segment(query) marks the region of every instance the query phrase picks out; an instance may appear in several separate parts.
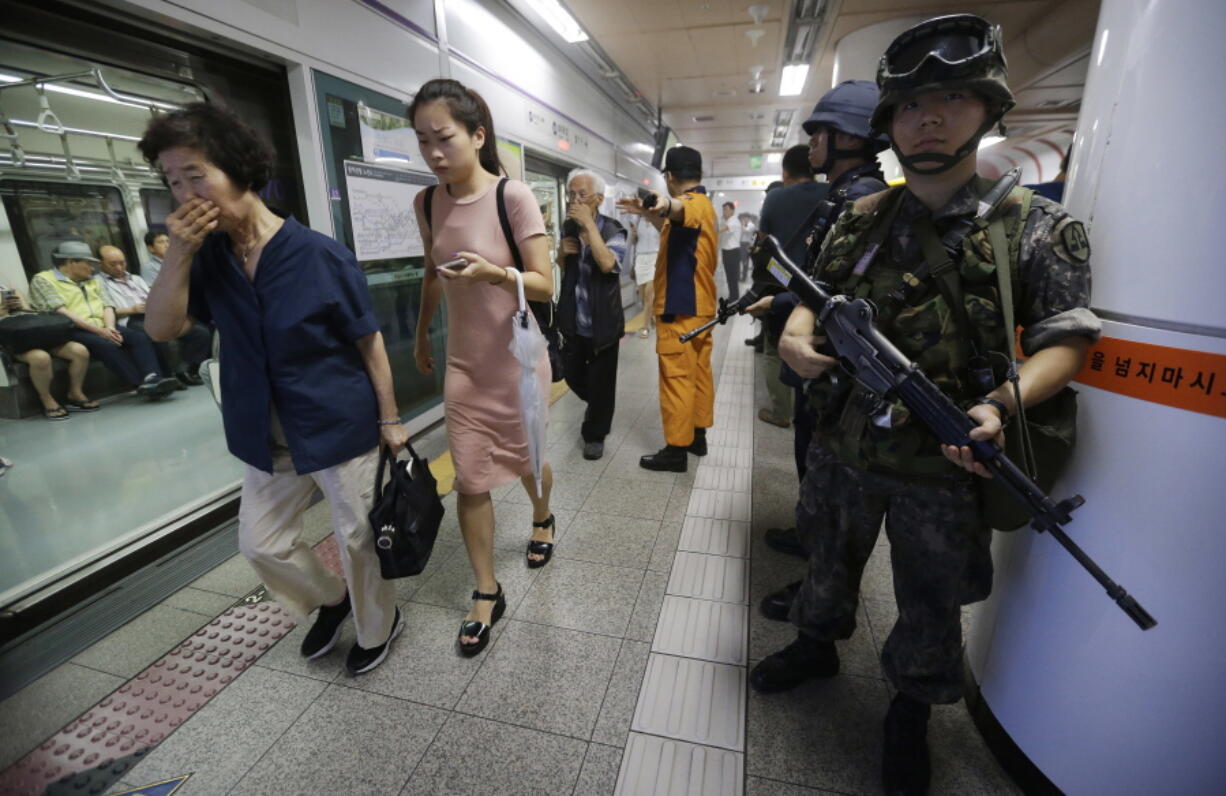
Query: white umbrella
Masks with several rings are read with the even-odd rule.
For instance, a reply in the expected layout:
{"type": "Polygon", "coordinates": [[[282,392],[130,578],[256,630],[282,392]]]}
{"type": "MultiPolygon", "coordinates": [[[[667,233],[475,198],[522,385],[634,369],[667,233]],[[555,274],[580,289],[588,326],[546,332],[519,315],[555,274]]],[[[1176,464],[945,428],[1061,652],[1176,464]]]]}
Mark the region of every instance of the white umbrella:
{"type": "Polygon", "coordinates": [[[546,341],[527,305],[521,274],[518,270],[511,270],[517,282],[518,310],[512,317],[512,337],[509,349],[522,366],[519,381],[521,405],[521,417],[529,450],[529,456],[535,481],[537,498],[541,497],[543,454],[545,448],[547,403],[546,397],[540,390],[536,367],[547,350],[546,341]]]}

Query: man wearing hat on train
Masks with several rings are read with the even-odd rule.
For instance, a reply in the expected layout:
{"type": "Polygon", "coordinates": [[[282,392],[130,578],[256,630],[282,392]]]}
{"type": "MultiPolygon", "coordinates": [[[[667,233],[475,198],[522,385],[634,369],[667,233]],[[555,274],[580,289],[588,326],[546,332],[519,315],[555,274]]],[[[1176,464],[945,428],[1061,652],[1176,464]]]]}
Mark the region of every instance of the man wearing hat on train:
{"type": "MultiPolygon", "coordinates": [[[[877,327],[977,422],[972,439],[1004,441],[1003,428],[1022,406],[1028,409],[1064,391],[1102,327],[1089,308],[1089,250],[1082,225],[1057,204],[1014,187],[994,211],[980,215],[980,202],[997,184],[976,175],[978,142],[1012,106],[999,27],[971,14],[959,14],[925,21],[898,36],[880,60],[877,79],[881,94],[872,119],[874,130],[887,133],[908,184],[860,199],[840,217],[821,249],[813,273],[836,292],[869,299],[878,307],[877,327]],[[1012,380],[1008,361],[1014,338],[1010,314],[1022,328],[1021,347],[1028,358],[1012,380]]],[[[809,391],[818,425],[797,510],[797,525],[813,527],[809,570],[792,609],[810,618],[795,642],[756,666],[750,681],[760,691],[788,689],[809,678],[834,676],[840,667],[834,643],[854,632],[860,579],[884,520],[899,615],[882,649],[882,667],[896,690],[885,719],[882,776],[886,793],[926,794],[931,774],[926,732],[932,704],[954,703],[962,697],[961,606],[985,599],[991,588],[990,530],[981,500],[984,470],[966,448],[943,446],[898,400],[878,400],[842,375],[843,390],[809,391]]],[[[837,361],[817,351],[822,341],[814,313],[801,305],[791,315],[780,344],[781,357],[803,378],[824,382],[836,372],[837,361]]]]}
{"type": "Polygon", "coordinates": [[[688,469],[688,452],[702,457],[707,452],[706,429],[714,423],[714,385],[711,365],[712,335],[704,335],[684,344],[679,337],[717,315],[715,273],[719,255],[716,212],[702,184],[702,163],[699,151],[680,145],[667,151],[663,168],[669,196],[652,193],[646,203],[639,197],[620,200],[617,207],[625,212],[642,214],[662,231],[654,281],[658,356],[660,403],[666,446],[656,453],[642,456],[639,465],[648,470],[682,472],[688,469]]]}

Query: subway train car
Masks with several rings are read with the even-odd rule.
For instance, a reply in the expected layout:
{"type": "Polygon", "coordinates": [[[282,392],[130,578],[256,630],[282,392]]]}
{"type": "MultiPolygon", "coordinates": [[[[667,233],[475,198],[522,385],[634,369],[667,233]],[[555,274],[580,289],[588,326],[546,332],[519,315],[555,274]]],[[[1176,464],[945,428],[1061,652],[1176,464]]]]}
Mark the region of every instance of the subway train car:
{"type": "MultiPolygon", "coordinates": [[[[1226,447],[1226,279],[1212,219],[1226,204],[1216,132],[1226,129],[1226,4],[1171,0],[998,0],[973,4],[863,0],[0,0],[0,770],[0,794],[415,794],[1222,793],[1226,728],[1226,634],[1222,630],[1226,447]],[[1078,406],[1075,450],[1049,493],[1063,522],[991,533],[992,590],[961,608],[958,701],[932,705],[920,779],[891,781],[889,720],[900,693],[885,644],[900,616],[890,542],[882,531],[868,556],[831,678],[806,672],[783,694],[754,688],[752,671],[798,636],[796,627],[765,609],[782,584],[803,580],[822,548],[795,540],[799,498],[790,418],[772,414],[780,357],[751,313],[727,311],[691,346],[660,335],[680,306],[674,280],[722,257],[709,282],[689,282],[690,299],[723,309],[758,287],[748,257],[771,184],[798,180],[782,168],[820,97],[846,80],[875,81],[890,42],[926,19],[968,12],[999,26],[1014,104],[977,146],[978,173],[992,183],[1013,175],[1084,223],[1061,226],[1064,256],[1093,266],[1091,308],[1103,326],[1073,381],[1078,406]],[[223,428],[222,339],[211,326],[123,357],[70,343],[60,303],[142,334],[144,298],[111,313],[123,271],[154,284],[180,204],[171,182],[136,146],[151,123],[197,102],[233,111],[273,152],[259,198],[273,213],[333,240],[360,275],[389,363],[398,418],[436,481],[444,513],[424,571],[393,580],[397,624],[368,672],[345,663],[358,635],[343,613],[325,649],[307,657],[308,629],[239,552],[240,493],[250,473],[223,428]],[[575,287],[563,264],[621,253],[610,289],[622,299],[609,381],[593,392],[553,374],[546,425],[526,446],[552,467],[552,539],[542,565],[523,551],[548,525],[530,488],[502,482],[489,491],[499,600],[479,656],[457,648],[456,630],[473,604],[471,508],[456,486],[462,452],[449,444],[445,361],[463,327],[444,300],[421,339],[418,317],[433,280],[415,200],[440,184],[408,107],[423,84],[437,77],[459,80],[488,103],[502,172],[540,213],[556,301],[575,287]],[[646,469],[640,458],[677,447],[660,420],[680,356],[710,355],[713,417],[672,469],[646,469]],[[651,195],[671,214],[679,145],[697,150],[713,236],[705,245],[684,209],[663,240],[629,207],[651,195]],[[608,246],[570,245],[575,203],[591,200],[608,246]],[[613,414],[605,437],[591,437],[597,399],[613,414]],[[439,364],[426,374],[416,364],[424,350],[439,364]]],[[[321,492],[309,487],[287,529],[322,571],[349,572],[352,555],[321,492]]],[[[884,183],[906,186],[901,159],[888,147],[878,155],[884,183]]],[[[562,324],[564,303],[538,314],[542,325],[562,324]]],[[[326,400],[341,407],[356,399],[339,390],[326,400]]],[[[269,393],[274,422],[286,397],[269,393]]]]}

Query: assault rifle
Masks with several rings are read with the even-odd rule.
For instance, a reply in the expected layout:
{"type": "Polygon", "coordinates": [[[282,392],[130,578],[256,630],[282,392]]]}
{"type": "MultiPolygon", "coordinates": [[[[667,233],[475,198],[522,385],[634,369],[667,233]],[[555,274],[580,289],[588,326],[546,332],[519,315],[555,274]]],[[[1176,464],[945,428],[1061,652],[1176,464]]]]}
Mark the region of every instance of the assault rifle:
{"type": "Polygon", "coordinates": [[[1105,588],[1108,595],[1143,631],[1156,626],[1156,621],[1126,590],[1112,580],[1060,527],[1071,520],[1070,513],[1085,502],[1079,494],[1056,503],[990,440],[971,440],[968,432],[980,425],[964,412],[874,326],[876,310],[870,301],[832,294],[811,279],[786,257],[773,235],[766,238],[772,257],[767,271],[817,315],[817,322],[828,341],[826,347],[850,376],[879,399],[897,396],[944,444],[969,447],[975,457],[1031,515],[1031,525],[1037,532],[1049,532],[1105,588]]]}
{"type": "Polygon", "coordinates": [[[702,333],[717,325],[726,323],[732,316],[744,313],[747,308],[762,297],[752,288],[747,291],[735,302],[729,303],[726,298],[719,298],[717,313],[714,319],[680,336],[679,341],[685,343],[702,333]]]}

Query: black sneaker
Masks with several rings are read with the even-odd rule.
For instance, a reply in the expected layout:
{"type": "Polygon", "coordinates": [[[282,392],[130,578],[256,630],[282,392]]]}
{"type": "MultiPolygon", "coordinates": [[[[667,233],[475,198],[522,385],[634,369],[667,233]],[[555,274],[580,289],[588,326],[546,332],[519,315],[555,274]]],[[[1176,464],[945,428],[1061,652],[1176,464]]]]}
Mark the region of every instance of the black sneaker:
{"type": "Polygon", "coordinates": [[[197,373],[193,373],[188,370],[181,370],[175,374],[175,378],[186,388],[188,386],[199,386],[203,384],[203,380],[197,373]]]}
{"type": "Polygon", "coordinates": [[[327,653],[334,647],[340,636],[343,622],[351,614],[351,606],[348,593],[346,593],[344,600],[335,606],[322,606],[313,625],[306,635],[300,647],[301,654],[309,660],[315,659],[327,653]]]}
{"type": "Polygon", "coordinates": [[[604,450],[604,445],[603,441],[588,441],[584,443],[583,452],[583,458],[586,460],[598,460],[602,458],[604,450]]]}
{"type": "Polygon", "coordinates": [[[398,607],[395,613],[392,628],[386,641],[380,646],[369,649],[364,648],[355,643],[349,652],[346,662],[346,668],[351,675],[357,675],[365,673],[377,667],[386,657],[393,641],[403,629],[404,625],[398,607]]]}
{"type": "Polygon", "coordinates": [[[839,660],[834,643],[818,641],[799,633],[797,639],[786,648],[767,657],[756,665],[750,675],[750,685],[759,693],[770,693],[790,690],[811,679],[834,677],[839,672],[839,660]]]}
{"type": "Polygon", "coordinates": [[[777,621],[788,621],[792,603],[801,586],[801,581],[796,581],[765,596],[760,603],[760,611],[765,618],[777,621]]]}
{"type": "Polygon", "coordinates": [[[801,541],[795,527],[789,528],[768,528],[764,534],[764,540],[768,547],[785,554],[807,559],[808,553],[801,541]]]}
{"type": "Polygon", "coordinates": [[[667,471],[683,473],[687,471],[688,463],[687,448],[677,446],[667,445],[655,454],[644,455],[640,459],[640,466],[645,469],[655,471],[667,471]]]}
{"type": "Polygon", "coordinates": [[[929,705],[900,693],[892,700],[884,724],[882,782],[885,793],[894,796],[922,796],[928,793],[930,780],[930,755],[927,740],[927,730],[931,709],[929,705]]]}

